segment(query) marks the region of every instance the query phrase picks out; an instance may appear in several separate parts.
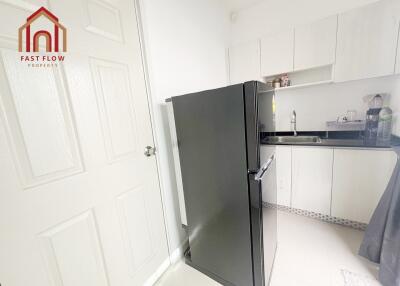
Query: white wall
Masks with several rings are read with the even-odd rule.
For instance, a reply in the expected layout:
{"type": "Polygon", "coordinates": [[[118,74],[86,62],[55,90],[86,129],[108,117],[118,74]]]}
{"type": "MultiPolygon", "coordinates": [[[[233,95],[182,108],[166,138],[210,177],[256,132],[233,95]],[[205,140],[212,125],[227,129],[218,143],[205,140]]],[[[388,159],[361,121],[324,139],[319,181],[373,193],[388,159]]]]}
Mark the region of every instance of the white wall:
{"type": "Polygon", "coordinates": [[[227,85],[228,79],[226,56],[225,52],[229,37],[229,14],[220,1],[208,0],[140,0],[141,13],[144,35],[144,42],[150,80],[150,89],[152,96],[158,153],[164,208],[170,253],[172,256],[185,240],[185,236],[181,227],[174,169],[165,101],[169,97],[227,85]]]}
{"type": "Polygon", "coordinates": [[[241,10],[233,15],[232,31],[231,38],[232,44],[249,41],[271,33],[276,33],[285,28],[289,28],[299,24],[311,22],[332,15],[339,13],[377,1],[378,0],[298,0],[294,1],[286,0],[265,0],[246,9],[241,10]]]}
{"type": "MultiPolygon", "coordinates": [[[[400,76],[394,76],[331,84],[327,84],[310,87],[277,91],[276,96],[276,125],[277,131],[290,131],[290,122],[292,111],[296,109],[297,117],[297,129],[300,131],[321,131],[326,130],[326,121],[335,121],[339,115],[345,115],[347,110],[356,110],[358,114],[358,119],[365,119],[365,113],[368,108],[367,104],[363,99],[366,95],[380,93],[390,93],[390,102],[387,102],[397,115],[400,110],[400,76]]],[[[399,133],[400,125],[398,122],[394,128],[399,133]]]]}

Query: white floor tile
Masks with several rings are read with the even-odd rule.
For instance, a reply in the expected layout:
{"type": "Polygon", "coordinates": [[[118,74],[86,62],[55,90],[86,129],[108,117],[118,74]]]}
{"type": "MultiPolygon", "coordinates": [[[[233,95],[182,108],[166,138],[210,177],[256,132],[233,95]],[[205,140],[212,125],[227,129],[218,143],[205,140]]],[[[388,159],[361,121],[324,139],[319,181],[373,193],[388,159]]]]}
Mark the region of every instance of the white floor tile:
{"type": "Polygon", "coordinates": [[[221,285],[205,275],[193,268],[187,265],[183,262],[179,262],[168,270],[156,284],[156,286],[216,286],[221,286],[221,285]]]}
{"type": "Polygon", "coordinates": [[[278,249],[273,271],[271,286],[345,286],[345,281],[342,273],[342,269],[374,279],[377,274],[377,270],[375,266],[357,255],[363,236],[363,232],[340,226],[326,223],[311,219],[282,212],[278,214],[278,249]]]}
{"type": "MultiPolygon", "coordinates": [[[[347,286],[342,272],[353,273],[366,280],[374,282],[377,275],[377,267],[356,255],[363,236],[363,232],[340,226],[329,224],[315,220],[282,212],[278,213],[278,249],[276,257],[270,286],[347,286]]],[[[161,286],[218,286],[219,284],[191,267],[181,262],[169,269],[156,285],[161,286]]],[[[356,286],[363,286],[366,284],[350,284],[356,286]]]]}

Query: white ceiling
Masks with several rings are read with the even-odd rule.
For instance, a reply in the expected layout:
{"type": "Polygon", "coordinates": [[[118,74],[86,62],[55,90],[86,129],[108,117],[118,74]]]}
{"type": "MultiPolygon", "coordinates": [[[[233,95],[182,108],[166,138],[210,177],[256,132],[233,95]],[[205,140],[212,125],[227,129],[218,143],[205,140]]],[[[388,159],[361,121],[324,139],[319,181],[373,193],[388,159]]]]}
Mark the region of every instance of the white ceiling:
{"type": "Polygon", "coordinates": [[[239,10],[247,8],[260,2],[263,2],[263,0],[221,0],[224,4],[227,9],[231,12],[235,12],[239,10]]]}

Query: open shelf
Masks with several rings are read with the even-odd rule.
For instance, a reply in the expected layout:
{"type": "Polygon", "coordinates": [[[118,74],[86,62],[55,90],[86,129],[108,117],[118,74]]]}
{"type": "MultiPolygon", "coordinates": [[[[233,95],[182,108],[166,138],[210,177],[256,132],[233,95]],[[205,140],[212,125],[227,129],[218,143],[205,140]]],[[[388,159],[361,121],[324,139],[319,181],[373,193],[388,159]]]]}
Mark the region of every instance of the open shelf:
{"type": "Polygon", "coordinates": [[[287,90],[299,88],[303,88],[313,86],[326,84],[330,84],[333,83],[333,80],[327,80],[323,81],[320,81],[307,83],[295,85],[293,85],[286,87],[275,88],[275,90],[287,90]]]}
{"type": "MultiPolygon", "coordinates": [[[[324,66],[311,69],[304,70],[291,72],[287,73],[291,82],[291,86],[285,87],[275,88],[276,91],[291,90],[289,89],[303,88],[313,86],[333,83],[333,68],[332,64],[327,66],[324,66]]],[[[265,82],[271,81],[280,75],[275,75],[277,76],[264,77],[265,82]]]]}

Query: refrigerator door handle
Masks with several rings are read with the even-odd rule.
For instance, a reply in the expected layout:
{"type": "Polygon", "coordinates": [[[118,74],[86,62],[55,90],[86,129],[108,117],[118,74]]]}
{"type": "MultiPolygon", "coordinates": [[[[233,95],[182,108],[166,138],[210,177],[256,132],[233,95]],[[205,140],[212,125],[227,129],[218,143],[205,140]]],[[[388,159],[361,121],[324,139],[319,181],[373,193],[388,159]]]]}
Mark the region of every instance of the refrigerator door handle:
{"type": "Polygon", "coordinates": [[[265,174],[269,168],[275,158],[275,155],[272,155],[267,161],[259,170],[255,175],[254,178],[254,180],[258,181],[262,181],[263,178],[265,174]]]}

